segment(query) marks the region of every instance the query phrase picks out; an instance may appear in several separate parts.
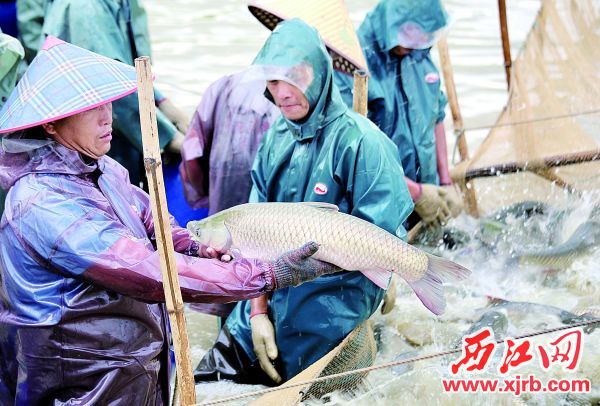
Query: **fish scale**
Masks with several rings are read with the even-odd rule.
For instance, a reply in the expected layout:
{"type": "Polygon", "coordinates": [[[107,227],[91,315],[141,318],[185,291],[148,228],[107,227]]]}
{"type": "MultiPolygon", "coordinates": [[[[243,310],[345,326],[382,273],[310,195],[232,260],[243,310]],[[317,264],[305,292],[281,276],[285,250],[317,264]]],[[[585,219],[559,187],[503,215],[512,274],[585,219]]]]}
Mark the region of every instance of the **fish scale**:
{"type": "Polygon", "coordinates": [[[314,258],[335,264],[343,269],[360,271],[381,287],[386,287],[390,272],[396,272],[409,283],[421,301],[434,313],[439,314],[445,306],[443,295],[442,282],[463,279],[471,272],[461,266],[443,258],[436,257],[409,245],[396,236],[373,224],[354,216],[339,212],[336,206],[324,203],[257,203],[236,206],[197,222],[190,222],[187,227],[201,243],[220,250],[239,249],[244,256],[272,260],[286,252],[297,248],[309,241],[316,241],[320,246],[314,258]]]}

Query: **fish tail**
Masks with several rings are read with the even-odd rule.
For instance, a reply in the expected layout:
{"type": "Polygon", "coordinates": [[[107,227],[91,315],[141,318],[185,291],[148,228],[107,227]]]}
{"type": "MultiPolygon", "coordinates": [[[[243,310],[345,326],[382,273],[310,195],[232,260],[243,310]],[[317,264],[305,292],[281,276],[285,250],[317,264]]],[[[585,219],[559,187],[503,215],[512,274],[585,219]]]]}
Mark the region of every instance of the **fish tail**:
{"type": "Polygon", "coordinates": [[[442,258],[427,254],[428,260],[428,266],[427,270],[421,279],[408,283],[412,288],[418,297],[425,306],[436,315],[442,314],[446,305],[443,289],[443,283],[463,280],[469,276],[471,272],[467,269],[447,259],[442,258]]]}

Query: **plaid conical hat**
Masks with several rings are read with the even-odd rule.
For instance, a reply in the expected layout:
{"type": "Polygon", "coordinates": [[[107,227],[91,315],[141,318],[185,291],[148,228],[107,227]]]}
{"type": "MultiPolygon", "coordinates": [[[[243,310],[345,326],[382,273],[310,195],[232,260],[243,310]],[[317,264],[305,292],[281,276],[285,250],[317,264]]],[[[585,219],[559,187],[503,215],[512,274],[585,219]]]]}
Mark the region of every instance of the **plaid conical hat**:
{"type": "Polygon", "coordinates": [[[251,13],[264,25],[272,31],[280,21],[298,17],[317,29],[326,45],[334,53],[333,62],[335,69],[351,74],[357,69],[367,71],[367,64],[359,42],[346,8],[342,0],[250,0],[248,7],[251,13]]]}
{"type": "Polygon", "coordinates": [[[55,37],[49,36],[0,112],[0,133],[7,133],[29,128],[89,110],[137,91],[136,71],[133,67],[102,56],[65,42],[55,37]]]}

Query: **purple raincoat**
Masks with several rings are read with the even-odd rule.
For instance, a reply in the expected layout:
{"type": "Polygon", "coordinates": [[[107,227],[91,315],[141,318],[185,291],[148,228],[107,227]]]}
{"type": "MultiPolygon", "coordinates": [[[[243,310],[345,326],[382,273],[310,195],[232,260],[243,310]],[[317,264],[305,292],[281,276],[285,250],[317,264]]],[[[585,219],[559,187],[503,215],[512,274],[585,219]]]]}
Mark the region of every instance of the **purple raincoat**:
{"type": "MultiPolygon", "coordinates": [[[[154,246],[154,231],[148,195],[130,183],[126,170],[108,156],[87,165],[77,153],[56,142],[28,153],[9,154],[0,150],[0,187],[9,188],[5,211],[0,224],[0,404],[57,404],[61,403],[151,405],[168,403],[168,339],[166,331],[167,316],[164,305],[158,254],[154,246]]],[[[182,292],[186,301],[220,303],[257,296],[273,288],[273,271],[268,264],[246,259],[226,263],[184,255],[194,253],[198,246],[191,240],[186,230],[173,225],[173,237],[182,292]]]]}
{"type": "Polygon", "coordinates": [[[260,81],[242,82],[243,72],[223,77],[209,86],[194,114],[182,148],[182,162],[180,170],[186,200],[195,209],[208,207],[211,214],[239,204],[247,203],[252,185],[250,173],[256,152],[265,133],[277,117],[281,114],[279,109],[264,97],[265,83],[260,81]]]}

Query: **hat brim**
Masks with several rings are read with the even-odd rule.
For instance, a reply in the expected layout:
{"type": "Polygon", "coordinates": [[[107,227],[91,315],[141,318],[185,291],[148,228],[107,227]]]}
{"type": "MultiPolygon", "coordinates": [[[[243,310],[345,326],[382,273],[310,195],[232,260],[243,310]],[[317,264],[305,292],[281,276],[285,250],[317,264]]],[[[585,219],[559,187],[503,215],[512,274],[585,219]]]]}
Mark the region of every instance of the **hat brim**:
{"type": "MultiPolygon", "coordinates": [[[[336,70],[352,75],[357,70],[368,72],[366,61],[360,61],[348,55],[340,49],[340,48],[327,38],[322,38],[325,44],[332,54],[333,66],[336,70]]],[[[281,21],[290,19],[299,16],[289,15],[277,10],[267,9],[255,3],[249,3],[248,8],[252,15],[267,28],[272,31],[281,21]]],[[[311,21],[305,21],[310,25],[311,21]]],[[[315,27],[318,31],[320,27],[315,27]]],[[[362,55],[362,50],[359,51],[362,55]]]]}

